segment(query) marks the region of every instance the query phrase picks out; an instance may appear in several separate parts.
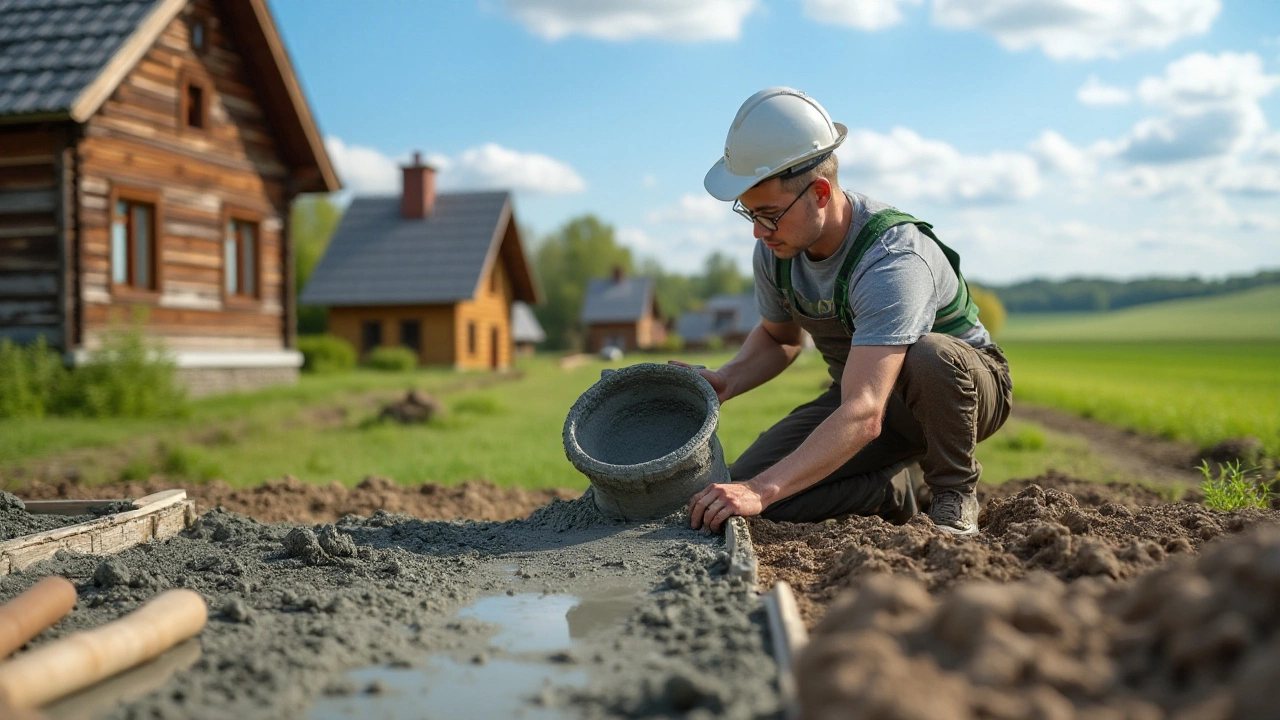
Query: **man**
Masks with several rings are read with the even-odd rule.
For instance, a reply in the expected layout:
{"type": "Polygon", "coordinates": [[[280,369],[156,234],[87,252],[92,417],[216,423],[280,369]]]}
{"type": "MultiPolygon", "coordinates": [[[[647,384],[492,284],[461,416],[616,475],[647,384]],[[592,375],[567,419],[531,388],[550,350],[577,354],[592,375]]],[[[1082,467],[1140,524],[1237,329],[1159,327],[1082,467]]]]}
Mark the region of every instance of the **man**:
{"type": "Polygon", "coordinates": [[[848,134],[815,100],[794,89],[775,87],[757,92],[742,105],[728,132],[724,155],[707,173],[703,186],[717,199],[735,202],[734,210],[752,222],[757,243],[753,266],[756,298],[762,319],[732,360],[717,370],[700,369],[723,403],[776,377],[799,355],[804,330],[822,354],[834,384],[816,399],[798,408],[760,436],[730,468],[731,483],[712,485],[690,499],[691,526],[717,529],[730,517],[760,515],[773,520],[814,521],[846,514],[875,515],[903,524],[918,512],[908,468],[918,463],[933,494],[928,515],[940,530],[959,535],[977,533],[979,464],[974,457],[975,444],[994,433],[1009,416],[1012,388],[1007,361],[980,322],[960,271],[958,256],[934,237],[929,226],[874,200],[839,188],[835,150],[848,134]]]}

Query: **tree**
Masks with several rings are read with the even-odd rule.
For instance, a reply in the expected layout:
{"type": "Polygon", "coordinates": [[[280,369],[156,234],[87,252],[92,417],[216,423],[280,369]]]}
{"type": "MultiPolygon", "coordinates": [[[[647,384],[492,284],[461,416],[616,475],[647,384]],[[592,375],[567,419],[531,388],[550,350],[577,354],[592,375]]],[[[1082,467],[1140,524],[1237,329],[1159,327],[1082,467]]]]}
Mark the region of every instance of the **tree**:
{"type": "MultiPolygon", "coordinates": [[[[315,267],[324,253],[331,238],[341,219],[342,211],[324,194],[300,195],[293,205],[291,213],[291,232],[294,245],[295,267],[295,292],[300,295],[315,267]]],[[[322,334],[326,329],[325,308],[314,306],[298,306],[298,331],[303,334],[322,334]]]]}
{"type": "Polygon", "coordinates": [[[1007,316],[1006,311],[998,296],[993,292],[975,284],[969,283],[970,294],[979,308],[980,314],[979,318],[983,325],[994,338],[1001,332],[1007,316]]]}
{"type": "Polygon", "coordinates": [[[710,254],[704,262],[703,274],[699,279],[699,296],[705,300],[720,294],[736,295],[745,292],[750,285],[749,280],[739,272],[737,265],[731,257],[719,251],[710,254]]]}
{"type": "Polygon", "coordinates": [[[541,240],[535,254],[535,262],[545,295],[545,302],[534,311],[547,336],[547,347],[554,349],[572,348],[580,344],[577,327],[589,279],[599,277],[608,277],[616,267],[628,273],[633,268],[630,250],[617,244],[613,227],[588,214],[571,220],[541,240]]]}

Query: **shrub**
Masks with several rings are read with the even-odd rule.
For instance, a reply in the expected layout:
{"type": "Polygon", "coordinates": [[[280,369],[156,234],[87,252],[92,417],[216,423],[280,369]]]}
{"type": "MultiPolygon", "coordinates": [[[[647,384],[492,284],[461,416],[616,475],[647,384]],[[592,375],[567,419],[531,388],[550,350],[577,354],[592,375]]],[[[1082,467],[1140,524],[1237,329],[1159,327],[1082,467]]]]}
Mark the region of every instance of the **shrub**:
{"type": "Polygon", "coordinates": [[[1007,317],[1007,312],[996,293],[969,282],[970,293],[980,312],[979,318],[983,325],[993,337],[998,336],[1002,330],[1007,317]]]}
{"type": "Polygon", "coordinates": [[[366,357],[364,363],[367,367],[378,370],[403,372],[415,369],[418,363],[417,356],[411,349],[400,346],[380,346],[372,349],[366,357]]]}
{"type": "Polygon", "coordinates": [[[1218,465],[1218,478],[1214,478],[1209,462],[1203,460],[1200,469],[1204,477],[1200,487],[1204,494],[1203,504],[1211,510],[1226,512],[1244,508],[1269,508],[1272,493],[1270,484],[1260,480],[1255,482],[1248,477],[1250,471],[1241,469],[1239,461],[1218,465]]]}
{"type": "Polygon", "coordinates": [[[176,366],[161,344],[147,337],[139,322],[125,327],[115,327],[104,334],[100,347],[90,352],[86,362],[70,373],[65,389],[55,401],[55,408],[58,413],[94,417],[171,417],[185,414],[188,408],[184,389],[177,383],[176,366]]]}
{"type": "Polygon", "coordinates": [[[706,344],[706,349],[709,351],[719,351],[724,349],[725,344],[723,338],[718,335],[711,335],[707,337],[706,344]]]}
{"type": "Polygon", "coordinates": [[[673,333],[666,335],[662,342],[658,345],[658,349],[664,352],[670,353],[683,351],[685,344],[684,340],[679,334],[673,333]]]}
{"type": "Polygon", "coordinates": [[[356,354],[351,344],[341,338],[331,335],[315,335],[313,336],[299,336],[297,343],[298,350],[303,354],[304,360],[301,371],[318,374],[348,371],[354,368],[356,363],[356,354]]]}
{"type": "Polygon", "coordinates": [[[68,373],[59,354],[48,346],[42,335],[33,344],[25,346],[16,345],[8,339],[0,340],[0,418],[40,417],[52,411],[55,399],[65,391],[68,373]]]}

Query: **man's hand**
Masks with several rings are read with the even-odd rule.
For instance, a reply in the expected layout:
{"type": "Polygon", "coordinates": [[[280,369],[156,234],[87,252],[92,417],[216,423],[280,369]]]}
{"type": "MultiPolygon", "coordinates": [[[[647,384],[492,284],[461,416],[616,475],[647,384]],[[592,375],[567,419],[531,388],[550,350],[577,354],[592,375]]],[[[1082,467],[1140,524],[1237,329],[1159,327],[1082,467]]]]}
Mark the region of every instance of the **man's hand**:
{"type": "Polygon", "coordinates": [[[692,497],[689,508],[692,529],[708,526],[712,531],[718,531],[723,523],[731,516],[752,516],[760,514],[765,507],[760,495],[746,483],[712,484],[692,497]]]}
{"type": "Polygon", "coordinates": [[[727,380],[720,371],[714,371],[707,369],[703,366],[695,366],[676,360],[669,360],[668,363],[677,366],[696,371],[709,382],[717,394],[718,401],[722,404],[728,400],[731,396],[728,390],[727,380]]]}

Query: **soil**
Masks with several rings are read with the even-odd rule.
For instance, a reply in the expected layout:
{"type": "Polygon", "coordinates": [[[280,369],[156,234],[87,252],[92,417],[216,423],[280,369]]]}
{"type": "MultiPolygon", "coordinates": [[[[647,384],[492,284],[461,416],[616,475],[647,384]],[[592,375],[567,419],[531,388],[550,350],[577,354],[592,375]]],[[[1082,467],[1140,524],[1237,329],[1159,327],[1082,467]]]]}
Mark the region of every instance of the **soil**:
{"type": "Polygon", "coordinates": [[[86,485],[66,480],[54,483],[36,483],[13,489],[13,493],[30,500],[60,499],[136,498],[162,490],[177,488],[185,489],[201,511],[218,507],[268,523],[283,522],[323,523],[334,522],[348,514],[368,516],[379,510],[435,520],[469,519],[489,521],[501,521],[524,517],[536,509],[554,500],[570,500],[580,495],[581,491],[562,489],[536,490],[500,487],[488,481],[468,481],[455,486],[446,486],[430,483],[414,486],[401,485],[388,478],[369,476],[352,489],[339,484],[315,485],[287,476],[252,488],[234,488],[222,481],[203,483],[174,483],[158,477],[147,481],[86,485]]]}
{"type": "MultiPolygon", "coordinates": [[[[561,711],[572,717],[780,717],[775,665],[769,654],[765,616],[750,586],[728,577],[724,539],[690,530],[683,515],[645,524],[617,524],[599,515],[590,492],[576,500],[551,502],[524,519],[500,523],[427,521],[380,511],[367,518],[352,516],[324,525],[265,524],[218,508],[202,515],[195,526],[167,542],[139,546],[107,558],[65,553],[0,580],[0,603],[9,600],[46,575],[59,574],[76,583],[80,602],[70,615],[32,642],[38,644],[118,618],[167,587],[191,587],[208,601],[211,621],[199,636],[198,655],[142,696],[95,704],[94,718],[303,718],[320,698],[348,696],[365,705],[361,714],[378,717],[385,683],[355,684],[348,672],[373,666],[409,671],[444,657],[476,676],[490,660],[575,667],[586,680],[566,687],[552,686],[519,701],[527,712],[561,711]],[[501,628],[458,612],[482,597],[580,596],[605,584],[632,588],[628,611],[555,653],[505,650],[493,642],[501,628]]],[[[490,692],[504,692],[499,680],[490,692]]]]}

